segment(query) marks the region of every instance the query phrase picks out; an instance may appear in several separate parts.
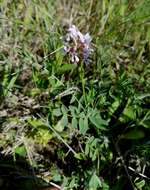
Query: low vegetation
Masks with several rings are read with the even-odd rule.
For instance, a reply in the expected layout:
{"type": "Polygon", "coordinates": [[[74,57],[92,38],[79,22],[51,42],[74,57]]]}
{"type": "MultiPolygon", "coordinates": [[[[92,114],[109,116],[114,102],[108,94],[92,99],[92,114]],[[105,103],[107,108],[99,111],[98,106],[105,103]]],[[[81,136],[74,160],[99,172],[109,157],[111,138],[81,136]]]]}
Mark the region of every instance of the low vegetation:
{"type": "Polygon", "coordinates": [[[56,189],[71,190],[131,190],[150,190],[150,184],[150,90],[150,0],[85,0],[54,0],[17,0],[0,0],[0,7],[0,134],[0,189],[6,190],[12,188],[22,190],[38,189],[51,186],[56,189]]]}

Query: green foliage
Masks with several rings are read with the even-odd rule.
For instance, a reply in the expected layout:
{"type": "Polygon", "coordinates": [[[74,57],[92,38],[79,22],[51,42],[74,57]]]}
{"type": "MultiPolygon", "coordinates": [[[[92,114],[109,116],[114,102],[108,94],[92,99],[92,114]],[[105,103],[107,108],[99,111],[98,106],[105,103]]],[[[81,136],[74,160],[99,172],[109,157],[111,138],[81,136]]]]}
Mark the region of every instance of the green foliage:
{"type": "Polygon", "coordinates": [[[60,186],[61,189],[102,190],[140,189],[147,190],[150,186],[149,177],[150,163],[150,143],[149,139],[150,131],[150,113],[149,109],[150,75],[150,29],[149,25],[150,11],[150,0],[144,0],[118,0],[110,1],[106,0],[100,1],[96,0],[78,1],[70,0],[58,1],[46,0],[16,1],[0,0],[0,37],[1,41],[0,49],[0,153],[4,158],[7,154],[12,157],[13,162],[23,161],[29,163],[32,171],[29,175],[22,171],[22,165],[11,175],[12,166],[0,160],[0,189],[9,189],[12,184],[10,178],[14,174],[18,180],[26,178],[28,181],[22,180],[13,189],[33,189],[34,183],[41,185],[40,179],[35,179],[35,174],[43,180],[43,185],[51,183],[60,186]],[[81,55],[79,64],[72,64],[68,56],[63,49],[64,37],[70,24],[75,24],[84,33],[89,32],[92,38],[92,50],[88,64],[84,64],[81,55]],[[2,174],[6,170],[7,174],[2,174]]]}
{"type": "Polygon", "coordinates": [[[94,173],[91,178],[89,182],[89,190],[95,190],[100,187],[102,187],[101,181],[100,180],[98,176],[94,173]]]}
{"type": "Polygon", "coordinates": [[[105,126],[107,126],[107,122],[101,118],[97,110],[95,113],[95,110],[91,110],[92,113],[89,118],[93,125],[94,124],[98,129],[105,130],[106,130],[105,126]]]}
{"type": "Polygon", "coordinates": [[[26,157],[26,150],[24,146],[19,146],[21,147],[17,147],[15,150],[15,154],[17,154],[22,157],[26,157]]]}
{"type": "Polygon", "coordinates": [[[136,180],[135,178],[135,183],[136,187],[140,190],[141,189],[145,186],[145,180],[142,180],[138,181],[138,177],[136,180]]]}
{"type": "Polygon", "coordinates": [[[123,135],[122,138],[129,139],[137,139],[144,138],[145,135],[143,131],[136,129],[132,129],[134,130],[131,130],[123,135]]]}

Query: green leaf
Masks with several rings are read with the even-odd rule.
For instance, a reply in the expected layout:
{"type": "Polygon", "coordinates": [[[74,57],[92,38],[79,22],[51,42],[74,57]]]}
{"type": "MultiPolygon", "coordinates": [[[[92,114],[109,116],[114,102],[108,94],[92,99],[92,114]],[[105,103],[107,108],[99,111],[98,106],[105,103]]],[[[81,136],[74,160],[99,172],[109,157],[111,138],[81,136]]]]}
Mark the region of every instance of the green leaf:
{"type": "Polygon", "coordinates": [[[41,119],[29,119],[28,121],[30,125],[32,125],[34,127],[44,126],[45,125],[41,119]]]}
{"type": "Polygon", "coordinates": [[[121,136],[123,137],[121,138],[128,139],[134,139],[132,140],[136,139],[134,140],[144,138],[145,135],[143,131],[141,130],[140,130],[136,129],[138,130],[134,129],[132,130],[131,130],[125,134],[121,136]]]}
{"type": "Polygon", "coordinates": [[[55,126],[55,128],[58,132],[62,132],[64,130],[64,126],[65,128],[68,124],[68,118],[66,114],[64,115],[63,116],[58,122],[55,126]]]}
{"type": "Polygon", "coordinates": [[[102,184],[100,178],[94,173],[91,178],[89,182],[89,189],[92,190],[97,190],[98,187],[102,187],[102,184]]]}
{"type": "Polygon", "coordinates": [[[64,64],[61,68],[60,66],[57,72],[60,74],[70,71],[76,68],[78,66],[75,64],[64,64]]]}
{"type": "Polygon", "coordinates": [[[66,114],[64,115],[63,116],[61,120],[63,126],[66,127],[68,124],[68,118],[66,114]]]}
{"type": "Polygon", "coordinates": [[[26,157],[26,150],[24,146],[20,146],[15,149],[15,153],[22,157],[26,157]]]}
{"type": "Polygon", "coordinates": [[[76,98],[75,94],[74,96],[73,94],[72,97],[70,101],[70,103],[71,105],[74,101],[75,103],[76,98]]]}
{"type": "Polygon", "coordinates": [[[102,190],[109,190],[109,187],[107,183],[103,182],[102,186],[102,190]]]}
{"type": "Polygon", "coordinates": [[[148,97],[150,97],[150,94],[148,92],[147,94],[143,94],[138,96],[137,99],[142,100],[148,97]]]}
{"type": "Polygon", "coordinates": [[[53,134],[50,132],[48,128],[39,127],[35,132],[36,133],[32,133],[32,136],[36,142],[45,146],[49,141],[49,140],[53,138],[53,134]]]}
{"type": "Polygon", "coordinates": [[[71,189],[75,187],[76,183],[76,179],[72,177],[72,179],[69,185],[69,189],[71,189]]]}
{"type": "Polygon", "coordinates": [[[53,177],[53,179],[52,177],[53,181],[57,182],[61,182],[61,175],[56,173],[53,177]]]}
{"type": "Polygon", "coordinates": [[[88,155],[90,151],[90,148],[88,143],[86,143],[85,150],[85,155],[88,155]]]}
{"type": "Polygon", "coordinates": [[[79,125],[80,133],[84,135],[85,135],[88,129],[88,121],[87,117],[83,118],[81,117],[79,120],[79,125]]]}
{"type": "Polygon", "coordinates": [[[112,103],[110,110],[112,114],[118,107],[120,103],[119,104],[119,99],[115,98],[117,99],[112,103]]]}
{"type": "Polygon", "coordinates": [[[91,156],[93,162],[94,161],[95,161],[97,157],[99,150],[97,148],[93,153],[92,158],[91,156]]]}
{"type": "Polygon", "coordinates": [[[92,124],[94,124],[97,128],[102,130],[106,130],[106,127],[108,123],[106,122],[108,121],[103,120],[100,116],[99,114],[97,114],[89,116],[89,118],[92,124]]]}
{"type": "Polygon", "coordinates": [[[55,126],[55,130],[59,132],[62,132],[64,129],[64,125],[62,121],[62,120],[63,119],[59,120],[57,124],[55,126]]]}
{"type": "Polygon", "coordinates": [[[76,116],[77,108],[74,106],[69,106],[69,111],[70,111],[72,116],[75,117],[76,116]]]}
{"type": "Polygon", "coordinates": [[[81,112],[79,116],[82,118],[85,118],[86,117],[84,112],[81,112]]]}
{"type": "Polygon", "coordinates": [[[72,120],[72,126],[73,128],[77,128],[77,123],[78,125],[76,117],[73,117],[72,120]]]}
{"type": "Polygon", "coordinates": [[[136,180],[135,178],[135,184],[138,189],[142,189],[145,185],[145,180],[144,179],[140,181],[138,181],[138,177],[136,180]]]}
{"type": "Polygon", "coordinates": [[[15,74],[10,81],[7,87],[4,91],[5,97],[7,95],[8,91],[12,88],[13,88],[14,85],[18,77],[18,74],[15,74]]]}
{"type": "Polygon", "coordinates": [[[146,128],[150,128],[150,120],[145,120],[139,124],[143,125],[142,126],[146,128]]]}
{"type": "Polygon", "coordinates": [[[85,154],[83,153],[77,153],[75,154],[75,158],[76,158],[80,160],[85,160],[86,158],[85,154]]]}
{"type": "Polygon", "coordinates": [[[63,114],[67,114],[68,112],[68,110],[66,106],[62,105],[61,108],[61,110],[63,114]]]}
{"type": "Polygon", "coordinates": [[[59,108],[57,108],[53,110],[53,115],[58,117],[62,115],[61,109],[59,108]]]}
{"type": "Polygon", "coordinates": [[[135,111],[130,107],[126,108],[125,108],[124,112],[123,112],[125,116],[126,116],[131,119],[135,119],[136,117],[135,111]]]}

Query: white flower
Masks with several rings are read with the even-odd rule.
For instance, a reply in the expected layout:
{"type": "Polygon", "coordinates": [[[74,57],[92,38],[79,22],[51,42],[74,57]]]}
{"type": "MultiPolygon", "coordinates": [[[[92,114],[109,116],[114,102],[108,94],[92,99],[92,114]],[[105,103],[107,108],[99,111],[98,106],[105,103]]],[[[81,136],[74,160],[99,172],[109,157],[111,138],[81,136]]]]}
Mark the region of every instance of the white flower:
{"type": "Polygon", "coordinates": [[[71,55],[71,61],[74,63],[78,63],[79,61],[79,59],[76,53],[75,53],[71,55]]]}

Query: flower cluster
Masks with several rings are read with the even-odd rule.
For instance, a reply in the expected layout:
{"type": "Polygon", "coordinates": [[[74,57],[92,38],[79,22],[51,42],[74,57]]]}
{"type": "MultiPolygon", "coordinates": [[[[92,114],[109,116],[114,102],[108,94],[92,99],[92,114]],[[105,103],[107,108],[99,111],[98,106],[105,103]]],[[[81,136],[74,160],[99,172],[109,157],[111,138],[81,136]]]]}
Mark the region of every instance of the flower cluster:
{"type": "Polygon", "coordinates": [[[91,38],[89,34],[90,33],[87,33],[84,35],[81,33],[75,25],[72,25],[68,30],[68,32],[65,39],[64,45],[64,49],[65,53],[66,53],[70,56],[72,64],[73,63],[77,63],[81,60],[79,59],[82,58],[85,64],[86,62],[86,64],[90,61],[88,60],[89,58],[90,52],[92,51],[91,46],[91,38]]]}

